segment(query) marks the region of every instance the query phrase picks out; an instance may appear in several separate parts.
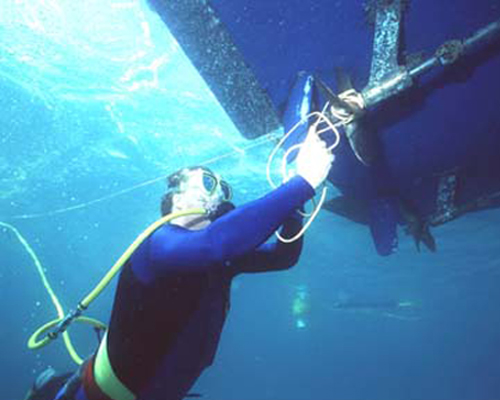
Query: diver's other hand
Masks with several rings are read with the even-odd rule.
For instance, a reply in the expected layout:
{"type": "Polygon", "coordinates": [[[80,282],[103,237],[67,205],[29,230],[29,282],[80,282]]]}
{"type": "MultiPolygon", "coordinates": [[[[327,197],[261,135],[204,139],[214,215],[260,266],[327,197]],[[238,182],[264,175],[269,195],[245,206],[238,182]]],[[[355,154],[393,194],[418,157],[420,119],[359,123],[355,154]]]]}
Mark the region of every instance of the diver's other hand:
{"type": "Polygon", "coordinates": [[[300,175],[315,189],[322,184],[327,177],[334,158],[333,154],[328,149],[326,143],[318,137],[318,136],[314,131],[310,131],[300,150],[296,160],[297,173],[300,175]]]}

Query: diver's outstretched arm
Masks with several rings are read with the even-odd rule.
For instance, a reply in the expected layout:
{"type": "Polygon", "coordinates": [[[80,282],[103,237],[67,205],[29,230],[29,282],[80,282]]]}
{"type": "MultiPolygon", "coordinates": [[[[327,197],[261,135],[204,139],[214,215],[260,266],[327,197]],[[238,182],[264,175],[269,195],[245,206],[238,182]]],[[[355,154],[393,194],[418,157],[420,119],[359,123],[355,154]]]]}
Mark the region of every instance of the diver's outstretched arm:
{"type": "MultiPolygon", "coordinates": [[[[262,245],[256,250],[235,260],[232,264],[235,275],[241,273],[253,273],[274,271],[288,269],[295,265],[298,261],[302,250],[303,242],[303,235],[299,238],[291,243],[285,243],[279,240],[272,243],[267,243],[262,245]]],[[[302,229],[302,216],[295,211],[292,216],[287,219],[283,225],[281,231],[281,236],[286,238],[295,236],[302,229]]]]}
{"type": "Polygon", "coordinates": [[[132,264],[136,268],[142,269],[147,266],[148,271],[134,271],[148,280],[155,277],[171,273],[183,273],[207,271],[214,268],[219,268],[227,261],[236,259],[254,250],[264,243],[294,211],[300,207],[314,195],[314,190],[308,182],[301,176],[297,176],[263,197],[239,207],[223,216],[212,223],[206,228],[198,231],[190,231],[170,226],[165,226],[157,230],[146,243],[137,250],[132,257],[136,259],[132,264]],[[170,229],[178,229],[177,234],[172,236],[170,229]]]}

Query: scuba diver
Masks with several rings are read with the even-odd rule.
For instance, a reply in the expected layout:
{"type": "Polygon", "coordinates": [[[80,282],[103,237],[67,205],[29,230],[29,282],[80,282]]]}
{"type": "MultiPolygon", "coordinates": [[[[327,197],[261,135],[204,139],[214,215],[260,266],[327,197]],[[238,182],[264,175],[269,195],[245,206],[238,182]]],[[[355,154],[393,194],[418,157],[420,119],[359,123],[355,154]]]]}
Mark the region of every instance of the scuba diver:
{"type": "Polygon", "coordinates": [[[74,374],[61,377],[53,372],[45,374],[30,391],[26,400],[177,400],[187,397],[200,397],[188,392],[204,369],[212,365],[229,306],[231,280],[238,274],[283,270],[297,264],[302,248],[302,238],[290,243],[281,242],[265,243],[281,226],[281,236],[289,237],[296,234],[302,228],[302,216],[297,212],[315,193],[315,189],[325,181],[334,157],[320,138],[311,134],[296,159],[296,175],[263,197],[237,208],[231,202],[232,194],[230,185],[206,167],[193,167],[181,169],[167,178],[168,188],[162,199],[161,208],[162,215],[202,207],[207,214],[182,216],[160,227],[139,246],[122,269],[116,291],[109,326],[96,352],[87,359],[74,374]]]}

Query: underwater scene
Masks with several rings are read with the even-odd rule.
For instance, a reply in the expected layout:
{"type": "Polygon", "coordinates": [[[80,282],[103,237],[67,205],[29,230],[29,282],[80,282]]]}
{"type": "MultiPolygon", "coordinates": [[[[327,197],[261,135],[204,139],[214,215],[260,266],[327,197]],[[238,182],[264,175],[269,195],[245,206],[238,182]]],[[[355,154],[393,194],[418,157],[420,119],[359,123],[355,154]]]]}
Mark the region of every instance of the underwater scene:
{"type": "Polygon", "coordinates": [[[500,143],[500,2],[493,0],[275,0],[259,1],[237,0],[0,0],[0,342],[0,398],[4,400],[169,400],[189,398],[212,400],[491,400],[500,399],[500,143]],[[195,208],[196,215],[176,215],[195,208]]]}

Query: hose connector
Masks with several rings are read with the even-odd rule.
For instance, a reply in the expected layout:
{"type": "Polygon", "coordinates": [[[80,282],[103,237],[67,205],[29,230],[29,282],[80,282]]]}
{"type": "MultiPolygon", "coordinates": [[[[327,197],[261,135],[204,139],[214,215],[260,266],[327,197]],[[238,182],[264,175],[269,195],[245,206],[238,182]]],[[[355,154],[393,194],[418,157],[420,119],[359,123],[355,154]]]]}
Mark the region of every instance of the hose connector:
{"type": "Polygon", "coordinates": [[[83,311],[80,307],[80,303],[76,310],[71,310],[55,327],[52,331],[47,334],[47,336],[50,340],[54,340],[61,334],[65,332],[75,319],[81,316],[83,311]]]}

